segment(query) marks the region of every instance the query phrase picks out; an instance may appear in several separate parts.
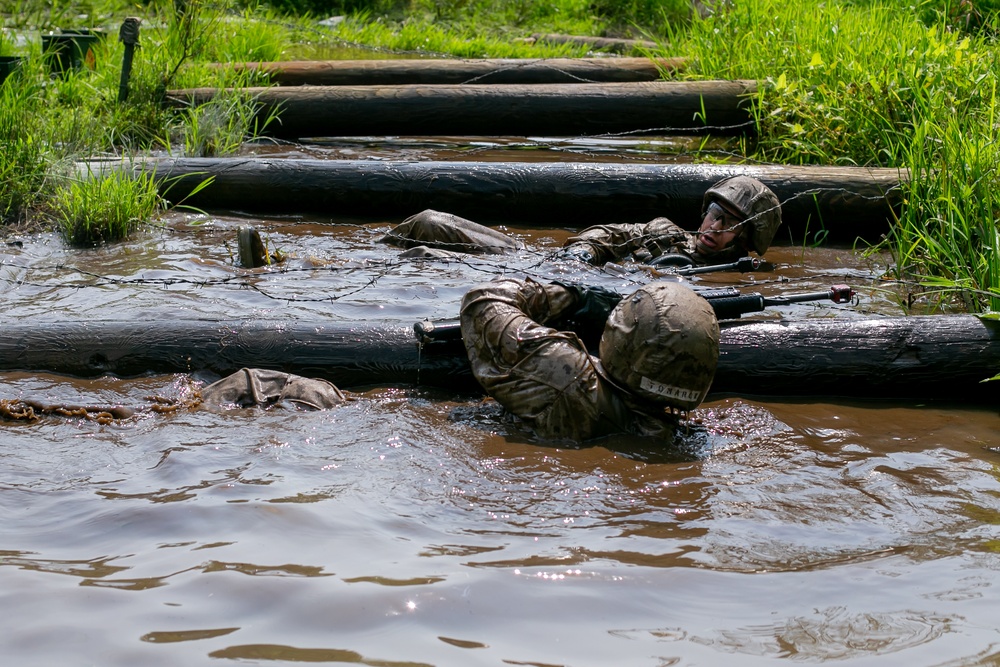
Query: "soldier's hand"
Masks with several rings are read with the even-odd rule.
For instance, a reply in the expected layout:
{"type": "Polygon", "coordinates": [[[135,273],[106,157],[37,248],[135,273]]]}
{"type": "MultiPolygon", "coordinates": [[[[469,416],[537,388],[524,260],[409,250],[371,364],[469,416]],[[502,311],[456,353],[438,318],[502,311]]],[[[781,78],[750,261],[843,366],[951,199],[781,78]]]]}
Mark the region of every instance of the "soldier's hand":
{"type": "Polygon", "coordinates": [[[567,284],[556,281],[553,283],[563,287],[573,293],[575,301],[575,308],[568,308],[566,313],[553,325],[554,327],[575,332],[589,348],[595,347],[599,341],[610,313],[624,297],[615,291],[602,287],[577,284],[567,284]]]}

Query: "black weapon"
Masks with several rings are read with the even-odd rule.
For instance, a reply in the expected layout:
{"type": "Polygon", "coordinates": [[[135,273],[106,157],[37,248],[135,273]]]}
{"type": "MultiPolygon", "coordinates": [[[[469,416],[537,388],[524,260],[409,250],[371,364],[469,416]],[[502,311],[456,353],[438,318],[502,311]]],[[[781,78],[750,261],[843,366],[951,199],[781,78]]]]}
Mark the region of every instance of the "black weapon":
{"type": "Polygon", "coordinates": [[[439,321],[425,320],[414,324],[414,330],[419,342],[423,343],[457,341],[461,341],[461,330],[459,320],[443,320],[439,321]]]}
{"type": "Polygon", "coordinates": [[[742,273],[755,271],[761,268],[763,262],[759,259],[747,256],[730,263],[702,266],[696,266],[690,258],[682,254],[666,253],[648,262],[647,265],[657,269],[663,269],[672,274],[685,276],[699,274],[726,271],[738,271],[742,273]]]}
{"type": "MultiPolygon", "coordinates": [[[[708,300],[719,320],[737,319],[744,314],[764,311],[767,307],[788,305],[796,303],[830,300],[835,303],[849,303],[855,296],[855,291],[848,285],[834,285],[828,291],[766,297],[758,293],[744,294],[734,287],[705,290],[695,290],[698,295],[708,300]]],[[[426,320],[413,325],[418,340],[422,343],[441,341],[458,341],[462,339],[459,320],[448,320],[436,321],[426,320]]]]}
{"type": "Polygon", "coordinates": [[[751,272],[760,268],[762,263],[760,259],[749,257],[744,257],[730,263],[704,266],[691,266],[679,268],[672,273],[684,276],[714,272],[729,271],[738,271],[742,273],[751,272]]]}
{"type": "Polygon", "coordinates": [[[795,303],[829,300],[835,303],[848,303],[855,297],[854,289],[846,285],[834,285],[828,291],[769,297],[765,297],[758,293],[743,294],[733,287],[707,290],[695,290],[698,294],[710,302],[718,320],[736,319],[745,314],[763,311],[766,307],[789,305],[795,303]]]}

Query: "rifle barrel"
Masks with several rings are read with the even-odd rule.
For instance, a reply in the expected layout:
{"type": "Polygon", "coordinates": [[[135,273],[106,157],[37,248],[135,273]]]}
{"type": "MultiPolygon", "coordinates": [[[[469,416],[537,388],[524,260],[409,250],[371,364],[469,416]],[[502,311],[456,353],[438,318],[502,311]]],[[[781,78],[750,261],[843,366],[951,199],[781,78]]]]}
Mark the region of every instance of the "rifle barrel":
{"type": "Polygon", "coordinates": [[[695,266],[680,268],[674,273],[685,276],[706,273],[726,271],[738,271],[742,273],[754,271],[760,267],[761,263],[759,259],[748,257],[744,257],[730,263],[704,266],[695,266]]]}
{"type": "MultiPolygon", "coordinates": [[[[744,314],[763,311],[767,307],[814,301],[831,300],[836,303],[848,302],[854,296],[854,292],[848,285],[834,285],[827,291],[769,297],[765,297],[758,293],[744,294],[734,287],[694,290],[698,295],[706,299],[712,307],[717,319],[738,319],[744,314]]],[[[413,325],[418,340],[423,343],[439,341],[461,341],[461,328],[459,320],[450,320],[436,321],[426,320],[413,325]]]]}

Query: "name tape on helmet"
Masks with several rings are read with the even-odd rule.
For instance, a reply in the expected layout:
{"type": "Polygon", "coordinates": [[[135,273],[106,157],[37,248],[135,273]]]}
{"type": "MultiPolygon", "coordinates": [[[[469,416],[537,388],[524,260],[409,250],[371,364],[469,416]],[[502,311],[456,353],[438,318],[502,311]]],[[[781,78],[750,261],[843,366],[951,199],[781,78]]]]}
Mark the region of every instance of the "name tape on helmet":
{"type": "Polygon", "coordinates": [[[640,382],[640,387],[649,392],[667,398],[690,402],[700,402],[702,396],[701,392],[665,384],[651,379],[642,375],[640,382]]]}

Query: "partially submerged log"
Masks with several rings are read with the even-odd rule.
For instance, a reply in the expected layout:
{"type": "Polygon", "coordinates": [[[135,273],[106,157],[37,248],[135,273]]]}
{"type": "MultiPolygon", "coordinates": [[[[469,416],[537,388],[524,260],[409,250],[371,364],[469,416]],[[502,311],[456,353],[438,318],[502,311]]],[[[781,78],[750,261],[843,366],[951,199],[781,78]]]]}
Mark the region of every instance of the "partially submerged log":
{"type": "Polygon", "coordinates": [[[652,58],[630,57],[624,58],[451,59],[394,59],[219,63],[215,67],[228,69],[258,71],[268,75],[272,83],[285,86],[313,85],[319,86],[443,84],[523,84],[639,82],[660,80],[664,74],[683,70],[685,58],[652,58]]]}
{"type": "Polygon", "coordinates": [[[801,238],[805,230],[827,229],[830,241],[852,242],[857,238],[875,240],[886,231],[901,200],[900,184],[907,176],[897,170],[841,167],[792,167],[776,165],[739,165],[558,163],[417,162],[218,158],[148,159],[125,163],[81,162],[81,171],[121,168],[154,171],[168,200],[216,210],[303,212],[312,211],[376,218],[407,216],[429,207],[480,221],[573,227],[612,222],[644,222],[663,215],[688,228],[698,225],[705,190],[722,178],[742,173],[766,183],[780,199],[785,226],[779,238],[801,238]],[[210,176],[215,181],[192,197],[195,188],[210,176]]]}
{"type": "MultiPolygon", "coordinates": [[[[224,375],[244,367],[269,368],[329,379],[344,388],[377,385],[415,384],[455,389],[476,389],[463,348],[459,341],[419,345],[411,326],[401,324],[283,321],[93,322],[8,323],[0,327],[0,371],[50,372],[89,377],[107,374],[130,376],[152,373],[208,371],[224,375]]],[[[858,319],[810,319],[798,321],[736,321],[723,324],[719,365],[711,392],[736,395],[860,397],[932,400],[996,400],[1000,382],[981,383],[1000,371],[1000,326],[969,315],[858,319]]]]}
{"type": "MultiPolygon", "coordinates": [[[[332,136],[401,135],[470,135],[474,136],[525,135],[571,136],[628,133],[676,134],[686,132],[740,134],[753,131],[749,107],[758,87],[754,81],[662,81],[654,82],[588,84],[341,86],[309,86],[242,89],[258,101],[260,120],[278,112],[278,120],[269,124],[263,132],[277,137],[294,138],[332,136]]],[[[167,91],[168,103],[180,107],[205,104],[219,94],[219,89],[201,88],[167,91]]]]}

